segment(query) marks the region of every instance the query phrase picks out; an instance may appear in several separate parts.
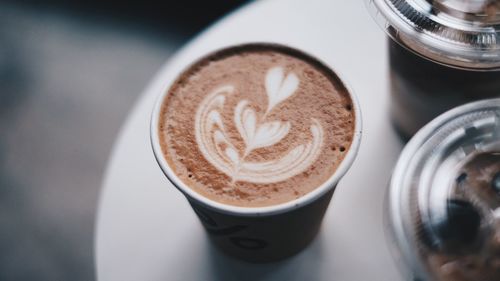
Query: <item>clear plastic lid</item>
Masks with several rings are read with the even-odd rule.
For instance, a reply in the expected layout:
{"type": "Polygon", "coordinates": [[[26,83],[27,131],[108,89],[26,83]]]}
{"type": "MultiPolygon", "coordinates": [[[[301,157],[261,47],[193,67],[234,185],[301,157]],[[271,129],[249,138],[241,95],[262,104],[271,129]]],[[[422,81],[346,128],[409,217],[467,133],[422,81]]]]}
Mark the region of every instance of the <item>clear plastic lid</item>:
{"type": "Polygon", "coordinates": [[[365,0],[375,19],[390,37],[405,47],[423,56],[440,63],[460,68],[487,70],[500,69],[500,0],[365,0]]]}
{"type": "Polygon", "coordinates": [[[492,99],[469,104],[452,110],[439,117],[423,128],[410,142],[405,148],[396,166],[391,182],[389,196],[389,218],[399,247],[405,262],[417,276],[423,280],[456,281],[500,281],[500,99],[492,99]]]}

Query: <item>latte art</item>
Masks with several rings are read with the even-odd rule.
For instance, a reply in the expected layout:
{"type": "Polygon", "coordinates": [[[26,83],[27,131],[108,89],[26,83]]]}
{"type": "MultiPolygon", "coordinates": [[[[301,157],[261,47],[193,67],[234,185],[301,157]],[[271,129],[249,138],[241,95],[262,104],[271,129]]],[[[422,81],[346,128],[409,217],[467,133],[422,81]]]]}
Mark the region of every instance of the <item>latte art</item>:
{"type": "Polygon", "coordinates": [[[209,56],[193,64],[173,83],[163,101],[160,112],[158,132],[162,152],[172,171],[185,186],[207,198],[226,204],[249,207],[274,205],[296,199],[319,187],[332,177],[348,152],[353,141],[356,117],[350,94],[335,74],[316,60],[288,48],[271,45],[249,45],[226,49],[209,56]]]}
{"type": "Polygon", "coordinates": [[[291,73],[285,77],[283,67],[274,67],[267,72],[265,85],[268,102],[267,109],[262,116],[258,116],[248,100],[239,101],[234,111],[234,124],[245,144],[244,150],[240,151],[233,145],[227,135],[221,115],[219,111],[223,110],[226,95],[231,95],[236,88],[232,85],[225,85],[218,88],[208,95],[201,103],[196,114],[195,127],[196,141],[200,150],[208,161],[220,171],[231,177],[232,181],[246,181],[256,183],[270,183],[282,181],[294,176],[306,170],[316,159],[321,150],[323,139],[323,130],[319,120],[312,119],[310,128],[312,140],[296,146],[281,158],[260,162],[246,161],[246,157],[255,149],[271,146],[281,141],[289,132],[292,126],[289,122],[281,121],[266,121],[267,114],[279,103],[284,102],[295,93],[300,82],[296,75],[291,73]]]}

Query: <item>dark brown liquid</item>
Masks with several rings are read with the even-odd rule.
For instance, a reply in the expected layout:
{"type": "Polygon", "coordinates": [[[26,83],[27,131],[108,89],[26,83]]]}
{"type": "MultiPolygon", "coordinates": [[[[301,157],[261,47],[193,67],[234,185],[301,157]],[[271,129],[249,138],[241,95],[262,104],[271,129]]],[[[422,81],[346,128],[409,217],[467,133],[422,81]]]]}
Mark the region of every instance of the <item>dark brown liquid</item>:
{"type": "Polygon", "coordinates": [[[402,47],[395,41],[389,39],[390,78],[391,82],[391,115],[394,126],[404,139],[408,139],[416,133],[420,128],[439,115],[452,108],[472,101],[500,96],[500,71],[478,71],[458,69],[436,63],[420,56],[402,47]]]}

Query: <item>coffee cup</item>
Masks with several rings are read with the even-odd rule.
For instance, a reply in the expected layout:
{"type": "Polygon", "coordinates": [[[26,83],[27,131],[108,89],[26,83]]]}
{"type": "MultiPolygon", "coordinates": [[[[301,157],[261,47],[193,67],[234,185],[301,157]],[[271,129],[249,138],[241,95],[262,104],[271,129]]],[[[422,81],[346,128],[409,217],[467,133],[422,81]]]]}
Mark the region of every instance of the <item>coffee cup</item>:
{"type": "Polygon", "coordinates": [[[388,188],[385,217],[387,238],[396,262],[406,280],[447,281],[489,281],[500,280],[500,137],[500,99],[489,99],[466,104],[446,112],[422,128],[405,147],[397,163],[388,188]]]}
{"type": "Polygon", "coordinates": [[[389,74],[391,101],[390,110],[391,120],[397,132],[407,140],[426,124],[439,115],[455,107],[478,100],[500,97],[500,0],[477,0],[473,1],[449,0],[422,1],[418,0],[365,0],[370,11],[376,21],[388,35],[389,74]]]}
{"type": "Polygon", "coordinates": [[[308,245],[316,236],[336,186],[354,161],[359,147],[361,135],[361,114],[357,100],[352,91],[328,66],[312,56],[291,47],[269,43],[249,43],[229,47],[207,54],[189,66],[159,94],[151,119],[151,142],[156,160],[169,181],[183,194],[200,220],[213,243],[226,254],[251,262],[266,262],[279,260],[297,253],[308,245]]]}

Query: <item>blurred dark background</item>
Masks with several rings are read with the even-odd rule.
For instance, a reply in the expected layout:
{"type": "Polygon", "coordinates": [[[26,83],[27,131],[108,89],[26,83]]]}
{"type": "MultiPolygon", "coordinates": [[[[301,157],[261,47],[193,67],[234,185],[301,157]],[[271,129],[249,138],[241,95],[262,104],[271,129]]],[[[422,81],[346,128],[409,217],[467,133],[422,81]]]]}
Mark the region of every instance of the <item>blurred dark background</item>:
{"type": "Polygon", "coordinates": [[[242,0],[122,1],[57,1],[0,1],[0,280],[73,280],[95,280],[93,244],[94,220],[103,172],[116,135],[133,103],[161,65],[189,39],[217,19],[246,2],[242,0]]]}

